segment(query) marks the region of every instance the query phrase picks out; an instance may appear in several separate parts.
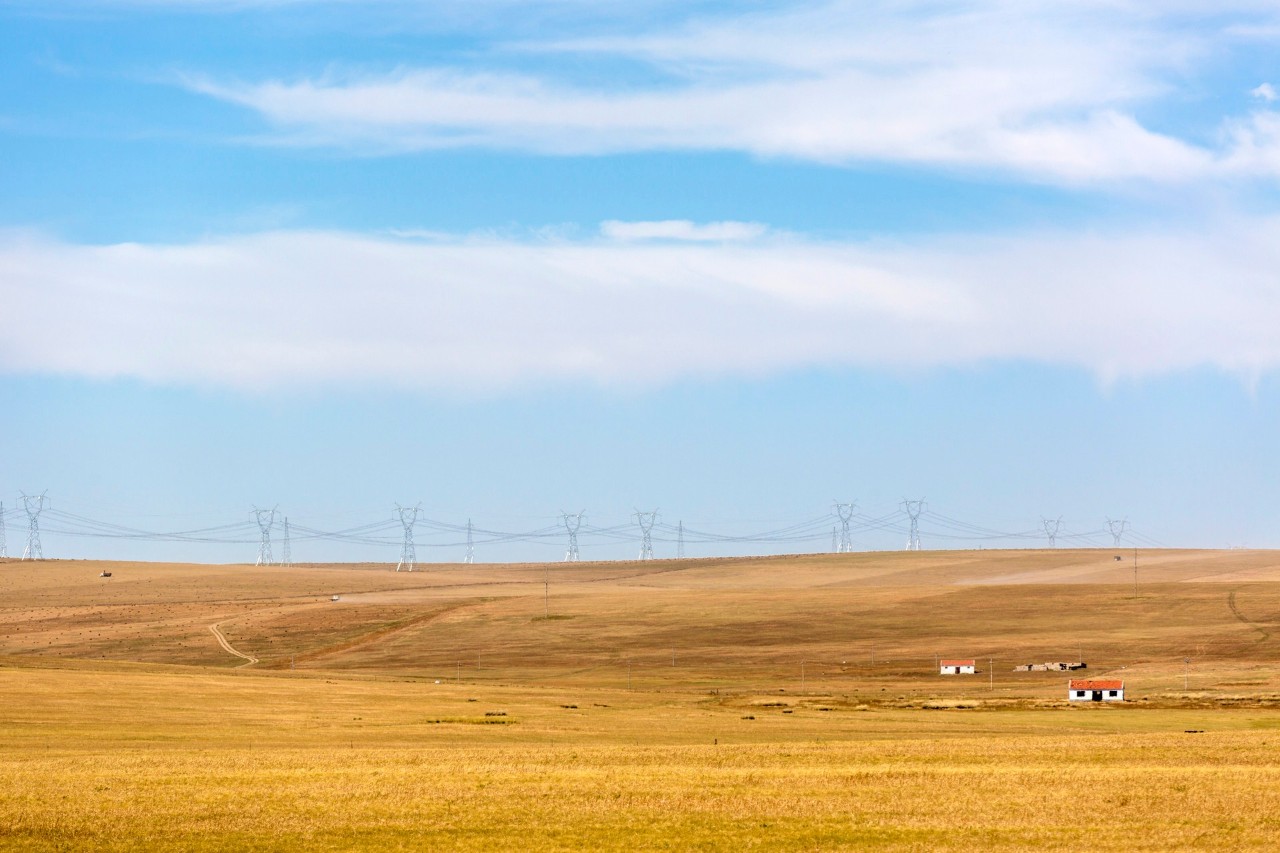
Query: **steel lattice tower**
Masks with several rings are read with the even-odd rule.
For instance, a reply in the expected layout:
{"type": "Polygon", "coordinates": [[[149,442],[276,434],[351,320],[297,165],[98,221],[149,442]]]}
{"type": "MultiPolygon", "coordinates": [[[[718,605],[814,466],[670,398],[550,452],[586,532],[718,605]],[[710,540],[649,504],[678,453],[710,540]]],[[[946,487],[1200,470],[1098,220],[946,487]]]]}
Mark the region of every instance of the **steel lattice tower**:
{"type": "Polygon", "coordinates": [[[836,502],[834,506],[835,512],[840,522],[840,532],[839,539],[834,549],[836,553],[848,553],[853,551],[850,530],[850,523],[857,505],[856,502],[842,503],[836,502]]]}
{"type": "Polygon", "coordinates": [[[832,538],[831,551],[834,553],[839,553],[838,527],[833,526],[832,533],[832,538]]]}
{"type": "Polygon", "coordinates": [[[1113,547],[1120,547],[1122,538],[1128,525],[1128,519],[1114,520],[1109,517],[1105,520],[1110,533],[1113,538],[1113,547]]]}
{"type": "Polygon", "coordinates": [[[273,559],[270,533],[274,526],[275,516],[278,508],[274,507],[269,510],[260,509],[255,506],[251,513],[261,532],[260,545],[255,566],[271,565],[273,559]]]}
{"type": "Polygon", "coordinates": [[[47,492],[37,496],[21,495],[24,510],[28,518],[28,531],[27,542],[21,559],[43,560],[43,555],[39,527],[39,516],[48,505],[47,492]]]}
{"type": "Polygon", "coordinates": [[[292,566],[290,532],[289,521],[286,515],[283,522],[283,533],[282,554],[280,565],[288,567],[292,566]]]}
{"type": "Polygon", "coordinates": [[[562,511],[562,521],[568,534],[568,545],[564,561],[575,562],[579,560],[579,549],[577,537],[585,512],[584,510],[575,515],[562,511]]]}
{"type": "Polygon", "coordinates": [[[685,559],[685,553],[684,530],[682,520],[678,522],[677,539],[677,559],[685,559]]]}
{"type": "Polygon", "coordinates": [[[3,502],[0,502],[0,559],[7,558],[7,549],[3,502]]]}
{"type": "Polygon", "coordinates": [[[396,567],[397,572],[404,570],[410,572],[414,571],[416,559],[416,550],[413,535],[421,504],[408,509],[397,504],[396,507],[404,534],[400,559],[396,567]]]}
{"type": "Polygon", "coordinates": [[[1056,537],[1059,531],[1062,521],[1061,517],[1054,519],[1042,518],[1042,523],[1050,548],[1056,548],[1056,537]]]}
{"type": "Polygon", "coordinates": [[[926,506],[925,499],[920,499],[915,501],[904,499],[902,503],[902,508],[909,518],[910,522],[909,538],[906,547],[907,551],[922,551],[918,525],[919,518],[926,506]]]}
{"type": "Polygon", "coordinates": [[[658,509],[650,512],[635,511],[635,516],[642,533],[642,541],[638,560],[653,560],[653,555],[651,531],[658,518],[658,509]]]}
{"type": "Polygon", "coordinates": [[[474,554],[473,527],[471,519],[468,518],[467,527],[466,554],[464,558],[464,563],[469,564],[474,564],[474,554]]]}

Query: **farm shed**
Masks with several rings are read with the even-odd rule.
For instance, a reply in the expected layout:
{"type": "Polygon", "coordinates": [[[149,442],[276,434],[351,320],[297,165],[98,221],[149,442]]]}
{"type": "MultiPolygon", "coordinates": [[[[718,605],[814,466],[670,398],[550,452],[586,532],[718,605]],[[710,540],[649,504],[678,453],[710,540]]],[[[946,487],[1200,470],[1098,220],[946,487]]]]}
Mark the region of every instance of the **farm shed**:
{"type": "Polygon", "coordinates": [[[1071,679],[1069,683],[1068,697],[1070,701],[1124,701],[1124,685],[1122,680],[1091,680],[1071,679]]]}
{"type": "Polygon", "coordinates": [[[960,660],[941,660],[939,663],[941,675],[972,674],[976,673],[975,660],[971,659],[965,660],[960,660]]]}

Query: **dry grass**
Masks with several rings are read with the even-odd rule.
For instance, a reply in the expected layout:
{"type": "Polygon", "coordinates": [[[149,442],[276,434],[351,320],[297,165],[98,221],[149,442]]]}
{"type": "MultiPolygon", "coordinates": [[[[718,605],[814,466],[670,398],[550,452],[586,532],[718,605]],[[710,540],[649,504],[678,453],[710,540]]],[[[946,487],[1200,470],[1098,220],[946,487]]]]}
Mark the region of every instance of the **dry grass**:
{"type": "Polygon", "coordinates": [[[1273,849],[1278,843],[1280,717],[1280,558],[1268,552],[1144,553],[1141,595],[1133,597],[1131,565],[1117,566],[1108,551],[928,553],[551,567],[552,619],[541,619],[543,566],[458,567],[411,575],[351,566],[283,569],[115,564],[111,581],[97,578],[99,563],[0,564],[0,849],[118,849],[852,849],[1273,849]],[[1091,674],[1118,674],[1135,700],[1122,707],[1077,707],[1062,701],[1065,674],[1011,673],[1016,663],[1074,658],[1082,648],[1091,674]],[[933,654],[996,659],[994,677],[939,678],[933,654]],[[207,629],[218,620],[234,645],[264,661],[241,671],[207,629]],[[1194,659],[1186,691],[1183,657],[1194,659]]]}

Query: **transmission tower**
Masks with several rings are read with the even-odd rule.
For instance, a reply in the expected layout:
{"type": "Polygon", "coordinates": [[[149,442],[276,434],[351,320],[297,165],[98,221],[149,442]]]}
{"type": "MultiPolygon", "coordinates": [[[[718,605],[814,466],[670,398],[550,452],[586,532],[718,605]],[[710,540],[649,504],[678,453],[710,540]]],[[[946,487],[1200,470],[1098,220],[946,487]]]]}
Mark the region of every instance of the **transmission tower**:
{"type": "Polygon", "coordinates": [[[28,534],[26,546],[21,559],[43,560],[43,556],[39,528],[39,516],[48,505],[47,492],[37,496],[27,496],[24,492],[21,496],[24,510],[28,518],[28,534]]]}
{"type": "Polygon", "coordinates": [[[0,502],[0,559],[7,558],[7,549],[3,502],[0,502]]]}
{"type": "Polygon", "coordinates": [[[850,525],[856,506],[856,502],[843,503],[837,502],[834,505],[835,512],[840,521],[840,532],[838,541],[833,550],[837,553],[848,553],[853,550],[850,532],[850,525]]]}
{"type": "Polygon", "coordinates": [[[420,510],[421,503],[411,508],[402,507],[398,503],[396,507],[404,534],[400,559],[396,567],[397,572],[404,570],[410,572],[414,571],[416,559],[416,550],[413,537],[414,529],[420,510]]]}
{"type": "Polygon", "coordinates": [[[469,564],[474,564],[474,558],[473,527],[471,519],[468,519],[467,526],[466,553],[464,559],[464,563],[469,564]]]}
{"type": "Polygon", "coordinates": [[[282,555],[280,565],[288,567],[292,567],[290,532],[289,521],[286,515],[283,524],[283,532],[282,555]]]}
{"type": "Polygon", "coordinates": [[[1120,547],[1122,538],[1128,526],[1128,519],[1114,520],[1109,517],[1105,520],[1110,533],[1113,538],[1113,547],[1120,547]]]}
{"type": "Polygon", "coordinates": [[[274,526],[275,517],[277,510],[276,506],[269,510],[260,509],[255,506],[251,513],[261,532],[260,545],[255,566],[271,565],[273,559],[270,533],[274,526]]]}
{"type": "Polygon", "coordinates": [[[921,551],[921,544],[918,526],[918,520],[927,505],[924,499],[914,500],[915,501],[904,499],[901,505],[904,511],[908,515],[910,522],[909,538],[906,547],[907,551],[921,551]]]}
{"type": "Polygon", "coordinates": [[[685,553],[684,530],[682,520],[678,522],[677,541],[677,559],[685,559],[685,553]]]}
{"type": "Polygon", "coordinates": [[[1056,537],[1059,531],[1062,521],[1061,517],[1054,519],[1050,519],[1042,517],[1042,525],[1049,544],[1049,548],[1056,548],[1056,537]]]}
{"type": "Polygon", "coordinates": [[[562,520],[568,534],[568,545],[564,561],[575,562],[579,560],[579,549],[577,537],[585,512],[585,510],[575,514],[562,512],[562,520]]]}
{"type": "Polygon", "coordinates": [[[635,516],[642,533],[642,542],[638,560],[653,560],[651,531],[658,518],[658,511],[656,510],[649,512],[636,511],[635,516]]]}

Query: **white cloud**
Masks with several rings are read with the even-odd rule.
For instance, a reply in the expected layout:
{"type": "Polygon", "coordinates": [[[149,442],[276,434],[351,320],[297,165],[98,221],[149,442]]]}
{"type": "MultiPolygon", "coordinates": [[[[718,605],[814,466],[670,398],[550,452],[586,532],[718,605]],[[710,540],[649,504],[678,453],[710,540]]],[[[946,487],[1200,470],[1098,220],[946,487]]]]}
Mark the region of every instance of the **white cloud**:
{"type": "Polygon", "coordinates": [[[753,240],[762,236],[767,230],[763,224],[750,222],[727,221],[699,224],[686,220],[638,221],[630,222],[610,220],[602,223],[600,229],[602,235],[611,239],[625,241],[648,240],[668,240],[698,242],[729,242],[753,240]]]}
{"type": "MultiPolygon", "coordinates": [[[[1236,152],[1193,144],[1205,128],[1183,138],[1141,126],[1133,109],[1167,96],[1206,59],[1225,49],[1221,25],[1186,26],[1198,13],[1194,4],[1166,3],[1154,8],[1115,0],[1067,4],[1036,0],[978,0],[949,4],[896,0],[862,3],[837,1],[677,24],[636,36],[527,42],[488,54],[487,66],[406,68],[381,74],[333,71],[318,77],[243,83],[196,76],[183,81],[190,89],[255,110],[275,126],[268,140],[278,144],[347,146],[362,150],[389,151],[478,146],[556,154],[600,154],[645,150],[731,150],[839,164],[873,161],[1004,170],[1042,180],[1073,182],[1131,179],[1180,182],[1222,172],[1236,152]],[[640,62],[652,72],[647,82],[611,83],[611,75],[583,75],[582,66],[595,60],[640,62]]],[[[1254,20],[1261,4],[1237,0],[1215,7],[1214,16],[1254,20]]]]}
{"type": "Polygon", "coordinates": [[[820,366],[878,369],[964,365],[991,360],[1022,360],[1080,367],[1103,377],[1142,376],[1206,366],[1253,375],[1280,367],[1280,281],[1280,220],[1234,221],[1184,232],[1089,235],[1058,233],[975,239],[961,235],[899,244],[822,242],[787,235],[727,244],[463,239],[422,243],[341,233],[275,232],[182,245],[83,246],[14,235],[0,241],[0,271],[6,309],[0,316],[0,370],[10,373],[47,373],[254,388],[327,383],[494,389],[539,382],[663,383],[691,376],[756,375],[820,366]]]}
{"type": "Polygon", "coordinates": [[[1279,96],[1275,88],[1269,82],[1265,82],[1250,91],[1251,95],[1256,98],[1268,102],[1275,102],[1279,96]]]}

